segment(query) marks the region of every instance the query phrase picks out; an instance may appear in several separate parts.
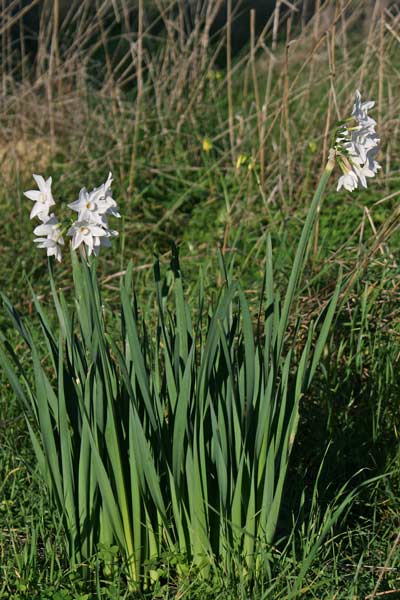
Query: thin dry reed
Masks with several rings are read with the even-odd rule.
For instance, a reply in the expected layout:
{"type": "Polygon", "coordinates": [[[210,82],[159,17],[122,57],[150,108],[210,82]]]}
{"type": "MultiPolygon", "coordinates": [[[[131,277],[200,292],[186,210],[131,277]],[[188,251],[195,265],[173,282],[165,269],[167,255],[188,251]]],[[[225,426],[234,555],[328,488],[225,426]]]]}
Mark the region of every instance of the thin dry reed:
{"type": "MultiPolygon", "coordinates": [[[[387,151],[386,162],[393,167],[396,163],[394,151],[398,142],[399,126],[395,98],[399,95],[400,81],[398,70],[390,59],[398,51],[400,24],[398,9],[377,3],[366,19],[366,3],[356,0],[316,3],[316,11],[310,22],[303,23],[296,3],[277,2],[275,10],[259,32],[256,12],[248,13],[249,51],[235,57],[232,33],[237,11],[231,0],[227,2],[227,20],[225,28],[215,35],[212,24],[224,0],[204,4],[188,18],[181,2],[143,2],[129,3],[125,0],[87,0],[70,4],[59,0],[47,4],[37,22],[37,48],[32,54],[22,22],[38,7],[34,0],[28,6],[2,0],[0,137],[3,145],[13,145],[22,140],[39,147],[44,139],[45,154],[50,162],[60,150],[76,169],[85,154],[85,167],[107,163],[129,187],[129,197],[138,192],[139,182],[161,170],[171,178],[176,170],[174,162],[178,147],[193,155],[192,164],[197,166],[202,137],[208,136],[216,149],[209,173],[236,164],[240,153],[255,159],[254,176],[245,174],[256,183],[248,188],[250,206],[261,196],[265,205],[279,192],[282,204],[289,206],[296,198],[299,187],[304,191],[310,174],[320,162],[320,151],[310,154],[310,143],[327,155],[332,125],[349,108],[355,88],[359,87],[364,94],[378,99],[379,130],[387,151]],[[171,150],[171,163],[162,165],[160,161],[160,145],[171,150]],[[286,31],[286,43],[278,43],[278,33],[286,31]],[[225,54],[226,66],[217,66],[225,54]],[[146,164],[140,158],[145,154],[146,164]]],[[[17,156],[21,173],[29,173],[32,167],[17,156]]],[[[169,218],[185,201],[185,194],[169,210],[169,218]]]]}

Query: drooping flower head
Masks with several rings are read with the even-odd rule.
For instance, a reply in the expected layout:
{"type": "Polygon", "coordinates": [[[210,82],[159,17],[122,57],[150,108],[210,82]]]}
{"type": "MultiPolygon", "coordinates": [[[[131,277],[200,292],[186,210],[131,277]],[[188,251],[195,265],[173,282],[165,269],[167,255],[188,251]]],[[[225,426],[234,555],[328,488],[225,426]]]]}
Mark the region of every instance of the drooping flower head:
{"type": "Polygon", "coordinates": [[[375,159],[379,149],[379,144],[380,140],[375,131],[376,121],[368,115],[368,110],[374,107],[374,102],[370,101],[362,102],[360,92],[356,89],[355,99],[355,103],[353,107],[352,116],[355,122],[354,125],[348,126],[347,124],[342,127],[336,139],[335,148],[337,160],[343,174],[338,180],[337,191],[344,187],[347,191],[352,191],[362,185],[365,189],[367,186],[367,178],[374,177],[381,167],[375,159]]]}

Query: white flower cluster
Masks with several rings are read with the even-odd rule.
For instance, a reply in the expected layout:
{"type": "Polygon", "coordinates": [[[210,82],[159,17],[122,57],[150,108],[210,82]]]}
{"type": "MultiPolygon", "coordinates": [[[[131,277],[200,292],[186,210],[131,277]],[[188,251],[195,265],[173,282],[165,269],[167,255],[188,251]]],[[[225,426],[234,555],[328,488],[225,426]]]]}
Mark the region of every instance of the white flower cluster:
{"type": "Polygon", "coordinates": [[[61,246],[65,244],[60,229],[60,225],[57,219],[53,213],[49,214],[50,207],[55,205],[51,190],[52,179],[51,177],[46,180],[40,175],[33,175],[39,189],[37,190],[29,190],[24,193],[26,197],[33,201],[34,205],[30,213],[30,219],[37,217],[43,223],[34,229],[34,234],[39,237],[34,240],[38,247],[47,249],[47,256],[55,256],[58,261],[61,261],[61,246]]]}
{"type": "MultiPolygon", "coordinates": [[[[111,246],[110,239],[117,236],[118,232],[109,228],[108,223],[108,216],[120,217],[115,200],[112,197],[111,187],[113,174],[109,173],[107,181],[99,187],[89,192],[84,188],[80,190],[79,199],[67,206],[78,213],[77,221],[65,229],[68,236],[72,237],[72,248],[77,249],[83,242],[86,246],[88,255],[98,255],[101,246],[111,246]]],[[[28,190],[24,194],[35,203],[30,214],[30,219],[37,217],[43,223],[34,229],[34,234],[39,237],[33,241],[38,244],[38,248],[47,248],[47,256],[55,256],[57,260],[61,262],[61,246],[65,245],[62,234],[61,225],[53,213],[49,213],[50,207],[55,204],[51,190],[52,181],[51,177],[46,180],[40,175],[33,175],[39,190],[28,190]]]]}
{"type": "Polygon", "coordinates": [[[343,174],[339,179],[337,187],[338,192],[343,187],[350,192],[357,188],[361,184],[365,189],[367,186],[367,178],[375,176],[377,172],[381,167],[375,159],[379,149],[379,144],[380,140],[375,131],[376,121],[368,115],[368,110],[372,108],[375,104],[373,101],[361,102],[361,93],[357,90],[352,116],[356,123],[353,127],[344,126],[336,140],[335,150],[336,150],[338,162],[342,170],[343,174]]]}
{"type": "Polygon", "coordinates": [[[89,256],[92,252],[97,256],[101,246],[111,246],[110,239],[117,236],[119,232],[109,229],[108,224],[108,215],[120,217],[115,200],[112,197],[111,187],[112,181],[112,175],[110,172],[107,181],[99,187],[87,192],[86,188],[81,189],[78,200],[67,206],[78,213],[78,219],[67,232],[67,235],[72,236],[72,245],[73,249],[78,248],[83,241],[86,244],[89,256]]]}

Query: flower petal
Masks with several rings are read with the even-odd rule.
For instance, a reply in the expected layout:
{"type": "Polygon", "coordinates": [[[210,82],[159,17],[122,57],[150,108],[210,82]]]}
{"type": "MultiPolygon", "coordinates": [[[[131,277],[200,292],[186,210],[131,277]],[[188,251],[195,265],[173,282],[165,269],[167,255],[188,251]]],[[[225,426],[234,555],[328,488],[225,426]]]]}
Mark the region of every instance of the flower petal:
{"type": "MultiPolygon", "coordinates": [[[[42,175],[33,174],[33,178],[34,178],[39,188],[39,189],[42,193],[46,193],[47,189],[46,187],[46,183],[42,175]]],[[[50,179],[50,185],[51,183],[51,177],[50,179]]]]}
{"type": "Polygon", "coordinates": [[[46,205],[40,202],[36,202],[33,207],[30,213],[30,219],[32,219],[37,216],[38,217],[39,217],[42,221],[46,219],[48,216],[49,207],[46,205]]]}
{"type": "Polygon", "coordinates": [[[39,190],[29,190],[25,192],[24,191],[24,195],[31,200],[36,202],[41,200],[42,194],[39,190]]]}

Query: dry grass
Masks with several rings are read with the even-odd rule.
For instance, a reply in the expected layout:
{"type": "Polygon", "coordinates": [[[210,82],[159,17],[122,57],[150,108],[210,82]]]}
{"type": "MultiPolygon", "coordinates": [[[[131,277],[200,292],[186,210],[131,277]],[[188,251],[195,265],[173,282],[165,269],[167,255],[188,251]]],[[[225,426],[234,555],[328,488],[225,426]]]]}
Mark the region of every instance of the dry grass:
{"type": "MultiPolygon", "coordinates": [[[[188,31],[181,2],[153,2],[158,20],[149,22],[149,5],[142,0],[132,4],[122,0],[86,1],[73,3],[68,11],[63,2],[46,3],[40,19],[37,52],[34,63],[28,55],[28,44],[23,36],[18,44],[12,41],[12,28],[21,23],[23,10],[12,15],[3,5],[0,122],[2,177],[6,181],[18,174],[18,187],[26,183],[32,171],[60,171],[60,185],[77,187],[76,181],[94,179],[112,169],[125,204],[126,235],[148,249],[160,236],[175,238],[193,207],[189,198],[203,196],[206,209],[221,197],[220,182],[224,178],[230,194],[221,234],[224,251],[232,242],[231,233],[240,222],[255,231],[254,246],[247,260],[261,249],[265,238],[257,232],[278,216],[291,217],[308,204],[312,188],[326,158],[335,122],[349,112],[356,87],[367,97],[378,99],[376,112],[383,147],[381,184],[373,194],[369,215],[362,214],[364,233],[375,220],[373,200],[381,204],[382,193],[391,198],[399,177],[399,120],[400,71],[399,67],[400,9],[395,3],[376,2],[371,10],[364,0],[324,1],[310,23],[301,23],[296,3],[290,8],[280,2],[261,33],[256,30],[254,12],[250,14],[249,50],[233,58],[231,28],[236,5],[229,2],[227,26],[217,38],[211,39],[212,24],[222,0],[206,3],[188,31]],[[201,150],[204,137],[213,147],[208,155],[201,150]],[[226,56],[226,68],[217,67],[220,58],[226,56]]],[[[393,233],[393,222],[385,228],[393,233]]]]}
{"type": "Polygon", "coordinates": [[[391,61],[399,46],[399,9],[376,2],[371,19],[364,16],[366,3],[353,0],[324,3],[318,14],[301,30],[296,22],[296,13],[280,3],[259,37],[252,31],[250,52],[232,63],[229,10],[226,31],[211,46],[210,39],[211,24],[221,1],[210,2],[194,23],[192,31],[185,33],[184,16],[180,2],[156,3],[163,31],[156,42],[151,28],[146,27],[142,0],[132,7],[124,0],[106,0],[102,3],[85,0],[67,12],[58,1],[46,5],[40,20],[37,55],[33,66],[30,61],[23,36],[19,44],[12,41],[12,27],[20,24],[22,11],[12,16],[3,8],[2,43],[0,135],[11,143],[20,139],[43,138],[51,144],[52,154],[72,143],[75,155],[90,152],[81,133],[107,138],[108,151],[100,160],[110,162],[133,191],[138,157],[155,137],[174,147],[178,134],[189,131],[199,134],[205,128],[204,112],[227,94],[228,108],[222,106],[211,141],[224,148],[218,159],[223,162],[230,158],[234,164],[241,153],[251,154],[256,161],[262,161],[261,172],[262,194],[268,196],[277,182],[292,194],[305,174],[302,166],[309,140],[321,145],[326,156],[332,124],[349,108],[354,88],[360,87],[365,94],[379,99],[380,130],[387,150],[386,163],[390,171],[398,143],[399,125],[397,100],[400,80],[398,66],[391,61]],[[227,59],[227,71],[218,71],[215,65],[218,53],[225,43],[227,59]],[[311,104],[314,111],[313,122],[302,120],[311,104]],[[276,44],[277,30],[285,33],[285,43],[276,44]],[[314,94],[324,92],[318,104],[314,94]]]}

